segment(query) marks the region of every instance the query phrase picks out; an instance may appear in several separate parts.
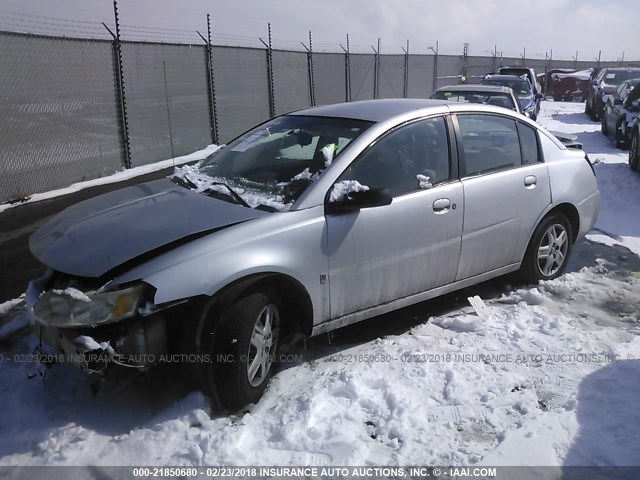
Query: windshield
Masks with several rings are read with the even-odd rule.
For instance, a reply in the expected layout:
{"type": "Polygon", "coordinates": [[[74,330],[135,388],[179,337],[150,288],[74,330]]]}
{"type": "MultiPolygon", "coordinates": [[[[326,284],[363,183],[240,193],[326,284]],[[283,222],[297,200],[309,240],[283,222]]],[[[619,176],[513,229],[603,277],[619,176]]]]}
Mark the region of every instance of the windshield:
{"type": "Polygon", "coordinates": [[[481,84],[490,85],[495,85],[506,86],[511,88],[517,96],[528,96],[532,95],[531,89],[531,85],[528,80],[523,79],[519,78],[515,78],[511,79],[506,78],[504,79],[484,79],[481,84]]]}
{"type": "Polygon", "coordinates": [[[184,167],[175,173],[174,181],[199,192],[215,195],[225,200],[251,207],[275,211],[288,210],[307,188],[348,146],[356,138],[373,123],[359,120],[324,117],[286,115],[274,119],[242,135],[228,145],[218,150],[195,167],[184,167]]]}
{"type": "Polygon", "coordinates": [[[505,93],[470,91],[448,91],[444,90],[435,92],[430,98],[465,103],[478,103],[499,106],[517,111],[517,108],[514,104],[511,96],[505,93]]]}
{"type": "Polygon", "coordinates": [[[603,80],[606,84],[611,85],[618,85],[624,81],[629,79],[640,78],[640,70],[625,70],[623,71],[608,71],[604,76],[603,80]]]}

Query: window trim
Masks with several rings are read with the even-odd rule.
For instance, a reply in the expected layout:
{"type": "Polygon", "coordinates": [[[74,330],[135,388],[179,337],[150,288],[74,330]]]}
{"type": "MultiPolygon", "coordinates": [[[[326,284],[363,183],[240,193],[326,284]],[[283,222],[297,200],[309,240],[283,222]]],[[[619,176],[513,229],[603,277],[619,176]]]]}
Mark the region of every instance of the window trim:
{"type": "Polygon", "coordinates": [[[467,174],[466,161],[460,126],[458,120],[458,116],[469,115],[484,115],[503,118],[513,121],[515,123],[522,123],[531,128],[534,128],[536,135],[536,139],[538,147],[538,163],[544,163],[544,157],[540,141],[538,129],[527,124],[514,117],[492,112],[485,112],[470,111],[466,112],[456,112],[451,114],[453,124],[455,133],[457,148],[459,152],[458,156],[460,168],[459,170],[460,176],[460,180],[479,177],[530,166],[535,164],[522,164],[522,146],[517,128],[516,129],[520,149],[521,161],[521,165],[505,168],[501,168],[483,172],[467,174]]]}
{"type": "MultiPolygon", "coordinates": [[[[351,166],[356,162],[380,141],[389,135],[406,126],[422,121],[435,118],[443,118],[445,125],[445,131],[447,135],[447,144],[449,152],[449,168],[450,174],[448,179],[435,183],[430,189],[420,189],[419,187],[401,194],[393,196],[394,199],[417,193],[430,191],[441,186],[451,184],[459,181],[459,165],[458,148],[455,141],[456,138],[451,121],[451,114],[445,113],[431,114],[406,121],[396,125],[382,133],[368,144],[345,168],[338,176],[335,183],[340,181],[340,179],[351,166]]],[[[327,202],[333,186],[332,184],[325,194],[325,203],[327,202]]]]}
{"type": "Polygon", "coordinates": [[[521,161],[521,166],[535,165],[540,163],[544,163],[544,157],[540,141],[538,129],[529,125],[524,122],[516,120],[516,129],[518,134],[518,138],[520,143],[521,161]],[[535,135],[537,150],[537,159],[536,163],[524,163],[524,157],[523,146],[518,125],[522,125],[533,130],[535,135]]]}

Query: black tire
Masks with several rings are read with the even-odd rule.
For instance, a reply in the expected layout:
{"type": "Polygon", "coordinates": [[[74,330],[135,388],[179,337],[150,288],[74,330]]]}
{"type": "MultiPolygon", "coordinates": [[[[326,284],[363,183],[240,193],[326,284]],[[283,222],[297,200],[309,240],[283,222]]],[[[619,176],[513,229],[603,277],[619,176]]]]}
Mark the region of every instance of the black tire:
{"type": "Polygon", "coordinates": [[[269,290],[247,293],[227,307],[217,319],[214,314],[205,320],[203,332],[203,341],[200,354],[209,354],[211,362],[203,365],[205,370],[200,376],[202,391],[221,405],[213,405],[232,410],[237,410],[260,399],[267,387],[276,367],[274,360],[280,343],[279,339],[282,323],[280,302],[275,293],[269,290]],[[252,341],[256,325],[260,324],[266,315],[270,315],[273,323],[270,346],[264,346],[261,355],[267,354],[266,366],[256,359],[258,352],[252,341]],[[254,377],[250,379],[249,366],[254,365],[254,359],[259,364],[254,377]]]}
{"type": "Polygon", "coordinates": [[[585,103],[585,108],[584,113],[589,116],[591,115],[591,108],[589,103],[588,100],[585,103]]]}
{"type": "Polygon", "coordinates": [[[626,149],[628,145],[627,146],[627,141],[623,134],[621,130],[622,122],[622,120],[619,120],[616,125],[616,128],[614,134],[615,144],[617,148],[622,149],[626,149]]]}
{"type": "Polygon", "coordinates": [[[526,283],[536,283],[541,280],[550,280],[562,275],[565,269],[572,250],[573,238],[573,233],[571,225],[566,216],[560,213],[551,213],[543,219],[535,230],[530,241],[519,271],[520,276],[526,283]],[[544,248],[550,243],[547,232],[553,227],[558,237],[563,230],[566,235],[566,240],[562,246],[557,248],[555,244],[548,249],[544,248]],[[549,252],[549,257],[542,259],[539,258],[539,251],[543,250],[544,253],[549,252]],[[545,272],[547,258],[553,262],[550,269],[545,272]],[[558,262],[559,257],[558,253],[563,255],[561,262],[558,262]],[[550,255],[555,255],[552,259],[550,255]]]}
{"type": "Polygon", "coordinates": [[[637,130],[632,132],[631,142],[629,150],[629,161],[630,167],[632,171],[637,172],[640,170],[640,147],[638,139],[638,134],[637,130]]]}
{"type": "Polygon", "coordinates": [[[605,117],[603,116],[601,119],[601,133],[605,135],[606,136],[608,136],[608,134],[605,117]]]}

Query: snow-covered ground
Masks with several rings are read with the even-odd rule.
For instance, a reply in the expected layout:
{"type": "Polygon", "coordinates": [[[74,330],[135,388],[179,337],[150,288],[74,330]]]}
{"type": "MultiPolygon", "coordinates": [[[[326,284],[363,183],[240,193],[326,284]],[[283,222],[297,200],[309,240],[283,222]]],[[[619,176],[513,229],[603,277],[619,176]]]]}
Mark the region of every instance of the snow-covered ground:
{"type": "MultiPolygon", "coordinates": [[[[184,390],[169,366],[146,377],[129,376],[108,381],[98,396],[93,398],[81,373],[66,365],[49,370],[46,381],[25,379],[32,368],[27,360],[38,340],[25,334],[25,316],[16,304],[0,306],[5,318],[0,336],[0,464],[185,465],[380,465],[384,464],[481,465],[544,465],[560,467],[571,465],[640,465],[640,409],[640,275],[602,258],[557,279],[531,287],[494,292],[484,308],[464,307],[430,317],[428,303],[406,331],[384,323],[404,314],[400,312],[375,322],[382,335],[371,335],[366,323],[351,328],[351,334],[330,344],[320,339],[277,374],[260,403],[232,416],[210,416],[207,402],[201,394],[184,390]]],[[[582,112],[583,104],[545,103],[539,121],[551,129],[577,133],[591,157],[603,159],[596,168],[604,203],[596,231],[591,240],[626,246],[640,253],[640,176],[631,174],[626,164],[626,153],[615,149],[582,112]]],[[[609,258],[625,260],[630,254],[618,246],[609,258]]]]}

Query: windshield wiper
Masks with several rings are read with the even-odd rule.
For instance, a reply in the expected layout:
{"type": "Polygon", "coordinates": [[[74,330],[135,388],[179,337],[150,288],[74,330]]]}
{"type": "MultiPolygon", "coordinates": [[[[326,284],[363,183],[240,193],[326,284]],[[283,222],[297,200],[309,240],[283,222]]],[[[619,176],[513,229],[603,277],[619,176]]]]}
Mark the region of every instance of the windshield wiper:
{"type": "MultiPolygon", "coordinates": [[[[211,185],[216,185],[225,187],[229,191],[231,195],[236,201],[236,203],[248,208],[251,208],[249,204],[236,192],[227,184],[223,182],[211,182],[211,185]]],[[[202,192],[206,194],[214,191],[216,191],[210,188],[207,188],[202,192]]]]}

